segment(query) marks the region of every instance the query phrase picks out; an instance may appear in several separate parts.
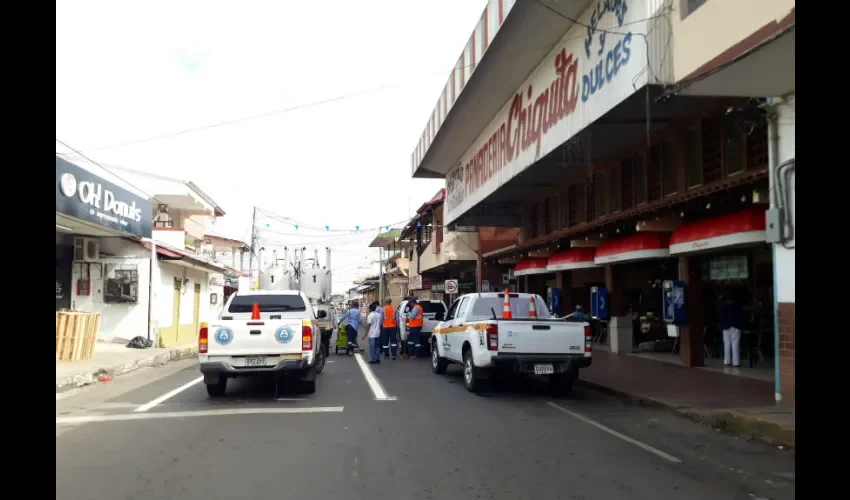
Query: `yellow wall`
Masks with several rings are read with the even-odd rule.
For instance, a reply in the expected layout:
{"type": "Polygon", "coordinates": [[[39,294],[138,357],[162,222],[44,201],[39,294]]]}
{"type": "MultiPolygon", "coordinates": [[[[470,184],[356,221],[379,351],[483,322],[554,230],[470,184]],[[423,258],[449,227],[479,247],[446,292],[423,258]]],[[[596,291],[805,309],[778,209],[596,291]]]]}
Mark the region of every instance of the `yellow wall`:
{"type": "Polygon", "coordinates": [[[670,16],[673,27],[673,69],[675,82],[683,79],[708,62],[769,23],[781,21],[795,8],[795,0],[709,0],[684,19],[681,19],[682,0],[672,0],[673,11],[670,16]]]}

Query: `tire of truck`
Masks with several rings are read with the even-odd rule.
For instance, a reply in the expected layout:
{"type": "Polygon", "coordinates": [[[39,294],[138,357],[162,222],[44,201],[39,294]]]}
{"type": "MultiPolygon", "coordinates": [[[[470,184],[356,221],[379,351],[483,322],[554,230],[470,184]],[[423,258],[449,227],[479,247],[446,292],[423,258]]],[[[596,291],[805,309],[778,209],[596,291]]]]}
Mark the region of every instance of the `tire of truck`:
{"type": "Polygon", "coordinates": [[[432,336],[431,347],[431,360],[432,370],[434,374],[440,375],[445,373],[448,365],[448,360],[439,356],[437,342],[432,336]]]}
{"type": "Polygon", "coordinates": [[[227,378],[222,375],[216,382],[212,383],[207,383],[206,388],[207,392],[210,397],[215,398],[223,397],[226,392],[227,382],[227,378]]]}
{"type": "Polygon", "coordinates": [[[549,376],[550,387],[555,395],[562,396],[568,396],[572,391],[575,381],[578,377],[577,371],[571,370],[566,372],[554,374],[549,376]]]}
{"type": "Polygon", "coordinates": [[[478,394],[483,387],[485,381],[483,380],[482,373],[474,365],[470,347],[463,350],[463,379],[465,388],[470,392],[478,394]]]}
{"type": "Polygon", "coordinates": [[[325,346],[321,345],[317,353],[317,358],[315,368],[316,374],[320,374],[325,366],[328,354],[325,346]]]}

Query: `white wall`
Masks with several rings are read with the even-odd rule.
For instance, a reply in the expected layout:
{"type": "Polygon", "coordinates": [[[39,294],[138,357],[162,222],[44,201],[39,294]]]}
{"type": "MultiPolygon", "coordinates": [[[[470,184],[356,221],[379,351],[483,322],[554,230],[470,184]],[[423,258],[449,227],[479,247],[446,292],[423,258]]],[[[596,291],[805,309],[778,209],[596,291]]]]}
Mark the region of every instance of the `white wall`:
{"type": "MultiPolygon", "coordinates": [[[[777,299],[779,303],[795,303],[795,248],[788,249],[781,245],[775,245],[775,259],[777,279],[776,287],[777,299]]],[[[792,95],[787,101],[777,107],[778,121],[778,132],[779,138],[777,163],[781,163],[790,158],[795,158],[796,151],[795,144],[795,95],[792,95]]],[[[791,174],[789,185],[792,193],[790,206],[787,207],[786,216],[795,223],[795,175],[791,174]]],[[[795,241],[786,242],[785,246],[795,246],[795,241]]]]}
{"type": "Polygon", "coordinates": [[[183,285],[180,306],[180,324],[193,323],[194,305],[194,284],[201,283],[200,312],[200,321],[210,321],[220,309],[223,292],[223,287],[213,287],[219,295],[219,304],[211,308],[210,299],[211,288],[209,282],[210,273],[191,269],[159,260],[159,287],[155,292],[154,304],[155,318],[159,328],[173,326],[173,300],[174,278],[178,278],[189,281],[183,285]]]}
{"type": "Polygon", "coordinates": [[[101,253],[111,255],[93,263],[73,263],[72,268],[72,309],[88,312],[101,312],[100,330],[98,336],[99,340],[130,339],[136,336],[147,337],[148,323],[148,298],[150,278],[150,252],[137,244],[120,238],[99,238],[101,253]],[[104,281],[103,273],[109,264],[136,265],[138,272],[138,302],[134,304],[108,304],[103,301],[104,281]],[[89,296],[77,296],[77,280],[81,278],[89,268],[92,290],[89,296]]]}

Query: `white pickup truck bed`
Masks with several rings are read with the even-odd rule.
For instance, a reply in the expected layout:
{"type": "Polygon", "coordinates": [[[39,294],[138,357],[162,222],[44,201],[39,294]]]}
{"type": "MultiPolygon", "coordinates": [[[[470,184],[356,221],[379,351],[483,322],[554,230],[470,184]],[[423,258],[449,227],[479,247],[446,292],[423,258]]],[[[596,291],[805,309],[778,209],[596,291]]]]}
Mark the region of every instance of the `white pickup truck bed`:
{"type": "Polygon", "coordinates": [[[479,380],[496,370],[547,376],[556,388],[568,391],[578,376],[579,369],[590,365],[592,361],[591,330],[587,322],[572,322],[561,319],[551,319],[545,303],[539,296],[530,294],[509,294],[513,319],[501,319],[505,294],[499,293],[466,294],[453,303],[446,318],[435,328],[431,343],[432,367],[435,373],[443,373],[450,362],[464,365],[464,382],[469,390],[477,390],[479,380]],[[531,299],[535,304],[538,318],[532,318],[529,313],[531,299]]]}

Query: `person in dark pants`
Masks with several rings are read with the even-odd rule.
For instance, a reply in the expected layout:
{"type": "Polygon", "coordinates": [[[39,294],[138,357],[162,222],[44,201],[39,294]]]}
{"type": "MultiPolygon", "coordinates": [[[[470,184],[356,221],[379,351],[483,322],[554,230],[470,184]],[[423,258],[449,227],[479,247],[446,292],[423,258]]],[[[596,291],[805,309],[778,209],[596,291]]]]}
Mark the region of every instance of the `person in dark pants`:
{"type": "Polygon", "coordinates": [[[386,298],[383,310],[383,323],[382,328],[381,343],[384,359],[388,359],[391,355],[393,360],[396,359],[398,347],[397,342],[397,321],[391,298],[386,298]]]}
{"type": "Polygon", "coordinates": [[[424,323],[424,312],[422,306],[418,304],[415,298],[412,298],[409,303],[410,305],[410,310],[408,314],[408,341],[407,339],[408,354],[410,359],[416,359],[419,355],[421,344],[420,334],[424,323]]]}
{"type": "Polygon", "coordinates": [[[348,319],[348,323],[346,326],[347,342],[347,353],[349,356],[353,355],[354,350],[358,348],[357,337],[358,333],[358,329],[362,320],[362,316],[359,310],[357,302],[356,301],[351,303],[348,311],[342,315],[338,323],[339,324],[348,319]]]}

